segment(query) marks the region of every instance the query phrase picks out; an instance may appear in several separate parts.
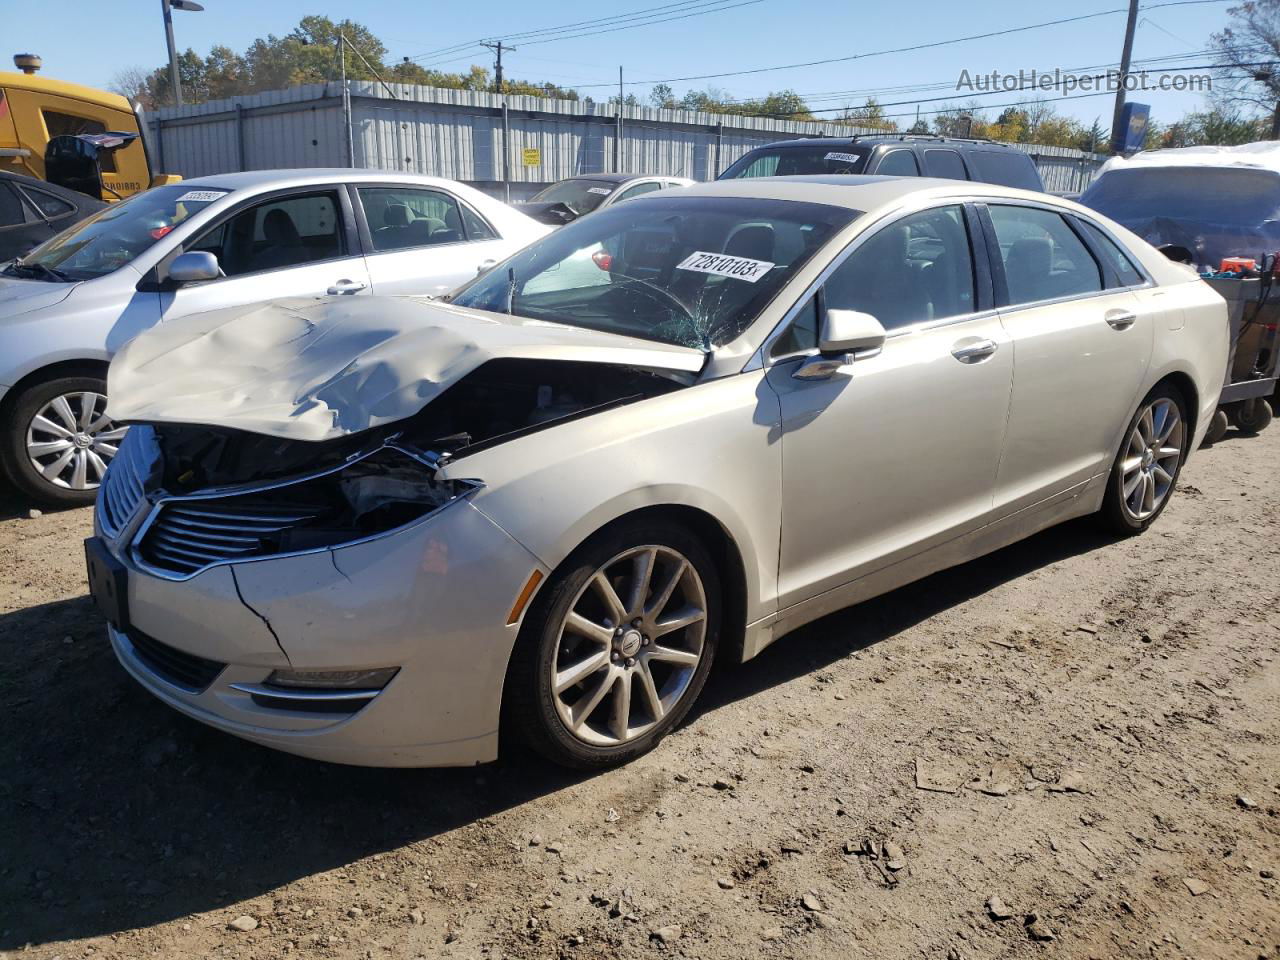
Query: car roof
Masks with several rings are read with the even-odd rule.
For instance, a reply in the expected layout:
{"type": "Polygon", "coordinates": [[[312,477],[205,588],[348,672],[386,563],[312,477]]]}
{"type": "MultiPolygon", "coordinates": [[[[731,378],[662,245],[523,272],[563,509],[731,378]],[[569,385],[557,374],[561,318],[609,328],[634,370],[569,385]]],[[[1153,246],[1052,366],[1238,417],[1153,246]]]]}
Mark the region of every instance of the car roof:
{"type": "Polygon", "coordinates": [[[669,179],[682,180],[687,178],[670,175],[651,173],[629,173],[603,172],[601,173],[582,174],[566,178],[560,182],[565,182],[571,180],[583,180],[614,183],[619,184],[635,180],[648,179],[669,179]]]}
{"type": "Polygon", "coordinates": [[[363,168],[301,168],[293,169],[252,171],[217,174],[183,180],[177,185],[215,187],[232,190],[258,189],[265,187],[286,187],[333,183],[391,182],[441,187],[456,186],[457,182],[448,179],[398,171],[363,168]]]}
{"type": "Polygon", "coordinates": [[[778,148],[836,146],[872,146],[885,143],[918,143],[926,145],[936,144],[971,149],[992,149],[1021,151],[1009,144],[992,140],[957,137],[949,137],[913,134],[872,134],[847,137],[810,137],[771,142],[753,149],[768,148],[778,148]]]}
{"type": "MultiPolygon", "coordinates": [[[[849,175],[812,175],[798,176],[730,179],[697,184],[679,189],[678,195],[788,200],[823,204],[865,211],[896,202],[913,193],[939,197],[1000,197],[1044,202],[1050,201],[1062,206],[1076,206],[1036,191],[1023,190],[980,181],[965,181],[934,178],[849,175]]],[[[639,198],[634,202],[649,202],[651,197],[670,198],[677,195],[670,190],[639,198]]]]}

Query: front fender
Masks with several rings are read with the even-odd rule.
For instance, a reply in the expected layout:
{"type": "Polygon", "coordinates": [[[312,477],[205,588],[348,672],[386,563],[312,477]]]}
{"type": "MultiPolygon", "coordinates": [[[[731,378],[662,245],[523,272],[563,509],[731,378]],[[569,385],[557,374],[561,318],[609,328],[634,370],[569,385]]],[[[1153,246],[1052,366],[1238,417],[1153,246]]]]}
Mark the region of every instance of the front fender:
{"type": "Polygon", "coordinates": [[[479,479],[486,485],[473,497],[473,504],[552,570],[589,536],[613,520],[650,506],[677,505],[701,510],[720,524],[738,547],[745,572],[748,623],[776,611],[777,566],[782,488],[778,401],[758,371],[704,383],[568,422],[453,461],[443,470],[446,477],[479,479]]]}

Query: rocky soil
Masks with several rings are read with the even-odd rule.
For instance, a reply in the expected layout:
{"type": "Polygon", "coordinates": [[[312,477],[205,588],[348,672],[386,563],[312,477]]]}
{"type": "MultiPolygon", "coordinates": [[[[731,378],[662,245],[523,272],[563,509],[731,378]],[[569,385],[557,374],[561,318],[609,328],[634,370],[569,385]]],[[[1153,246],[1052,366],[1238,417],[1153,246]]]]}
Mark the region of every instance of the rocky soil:
{"type": "Polygon", "coordinates": [[[575,778],[520,756],[470,770],[382,771],[321,765],[246,744],[177,716],[130,682],[114,662],[85,594],[80,543],[91,527],[88,510],[29,516],[27,504],[0,499],[0,954],[6,957],[411,958],[947,958],[1278,958],[1280,947],[1280,427],[1254,439],[1232,436],[1190,463],[1175,502],[1148,535],[1117,543],[1080,521],[825,620],[781,642],[756,661],[714,676],[691,720],[649,757],[605,775],[575,778]]]}

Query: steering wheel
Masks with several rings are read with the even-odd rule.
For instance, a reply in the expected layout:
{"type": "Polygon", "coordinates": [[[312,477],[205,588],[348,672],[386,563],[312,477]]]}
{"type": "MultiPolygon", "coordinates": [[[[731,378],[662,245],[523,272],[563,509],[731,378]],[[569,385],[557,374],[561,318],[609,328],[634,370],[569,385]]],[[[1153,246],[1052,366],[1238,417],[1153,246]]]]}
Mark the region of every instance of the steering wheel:
{"type": "Polygon", "coordinates": [[[696,326],[696,320],[691,310],[678,298],[673,294],[649,281],[633,277],[618,277],[614,276],[612,282],[619,285],[629,283],[639,284],[647,293],[659,295],[654,298],[662,300],[670,305],[674,305],[683,317],[696,326]]]}

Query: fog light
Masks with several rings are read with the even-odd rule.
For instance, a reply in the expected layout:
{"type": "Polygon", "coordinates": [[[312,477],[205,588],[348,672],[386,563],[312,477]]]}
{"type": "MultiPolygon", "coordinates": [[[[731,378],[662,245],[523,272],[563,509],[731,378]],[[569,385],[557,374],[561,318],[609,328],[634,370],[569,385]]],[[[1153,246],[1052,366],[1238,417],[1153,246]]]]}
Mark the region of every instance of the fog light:
{"type": "Polygon", "coordinates": [[[308,689],[364,689],[368,690],[384,688],[398,672],[398,667],[368,670],[334,671],[297,671],[279,670],[273,671],[267,679],[266,684],[282,687],[308,689]]]}

